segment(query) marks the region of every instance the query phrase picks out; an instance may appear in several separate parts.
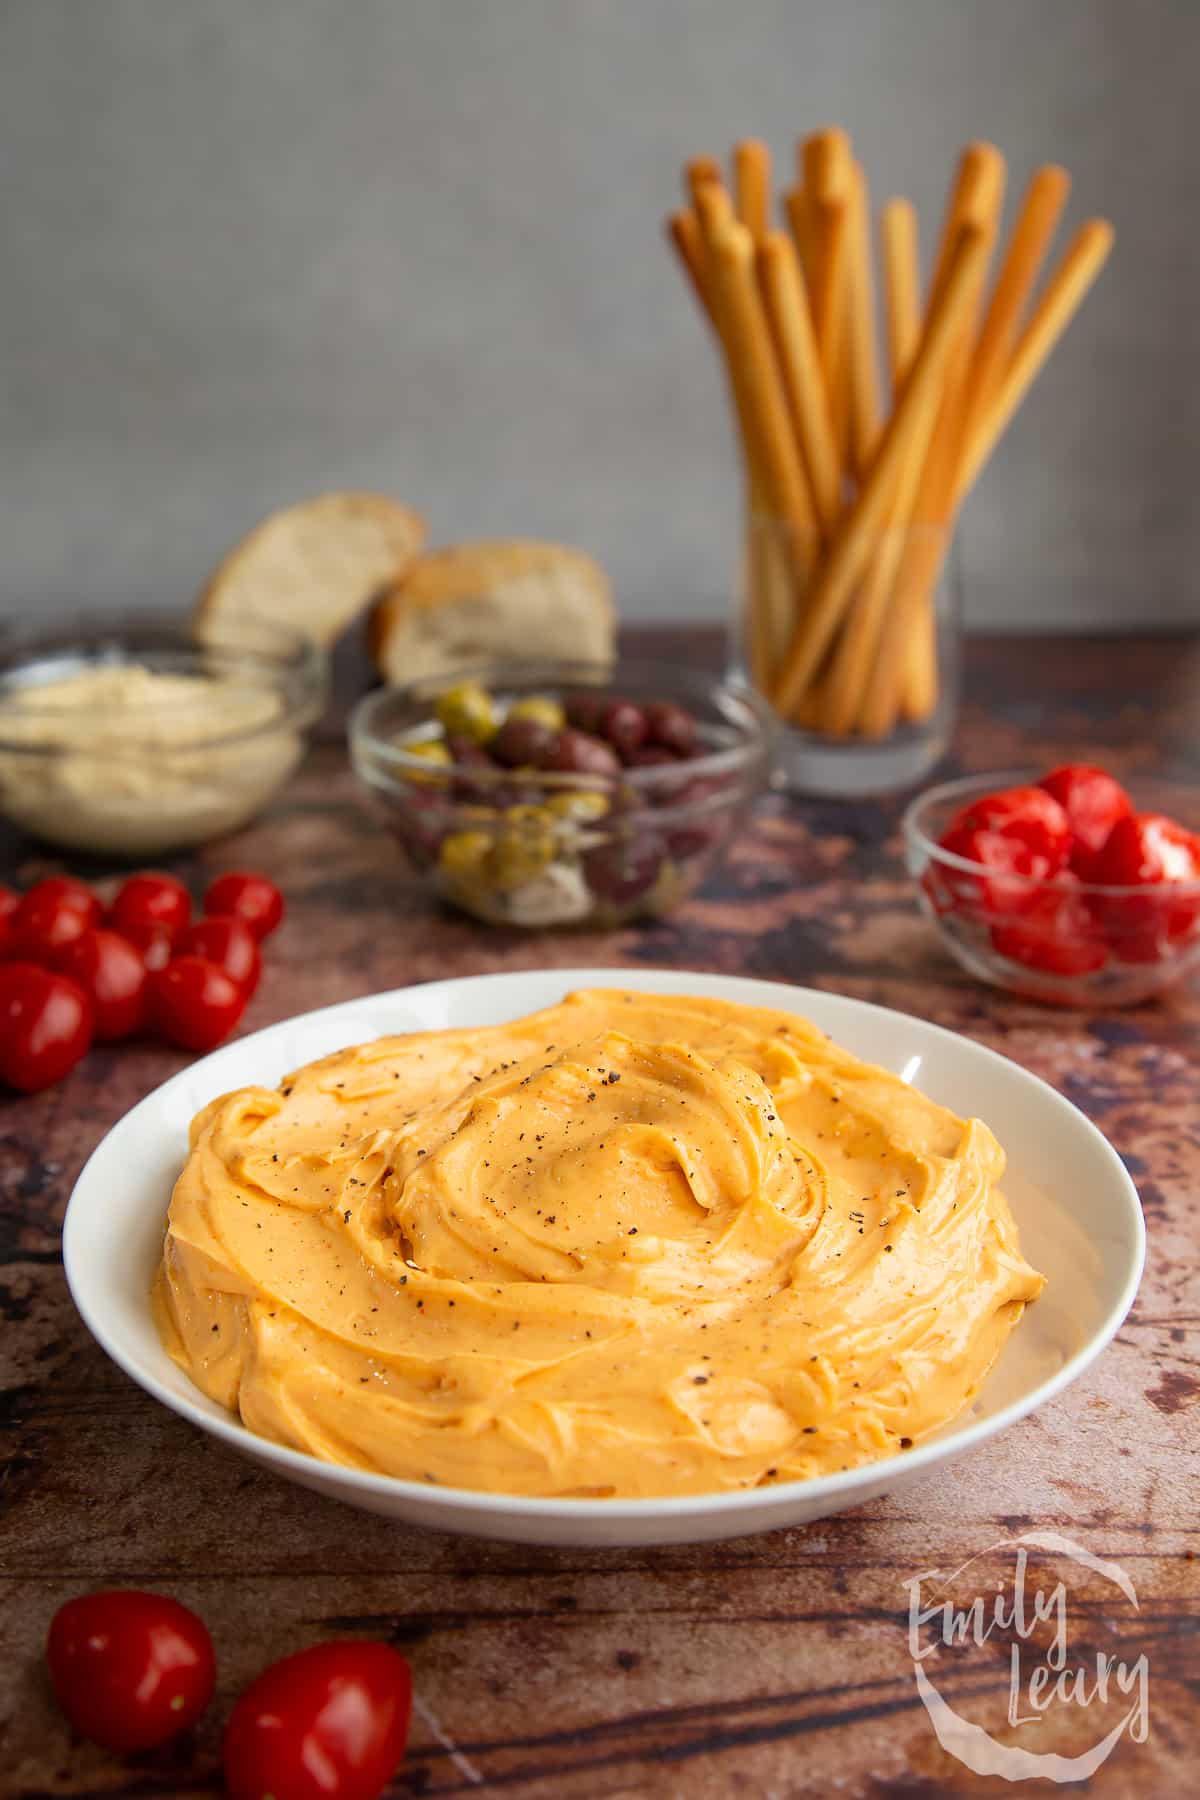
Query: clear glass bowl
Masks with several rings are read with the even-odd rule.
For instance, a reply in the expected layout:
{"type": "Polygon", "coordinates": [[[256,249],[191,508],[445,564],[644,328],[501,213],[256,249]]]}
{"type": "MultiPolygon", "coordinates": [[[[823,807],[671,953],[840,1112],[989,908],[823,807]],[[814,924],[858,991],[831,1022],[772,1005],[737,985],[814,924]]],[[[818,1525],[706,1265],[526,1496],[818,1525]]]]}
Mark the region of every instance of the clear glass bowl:
{"type": "Polygon", "coordinates": [[[932,787],[910,804],[902,821],[907,868],[917,884],[918,901],[959,963],[981,980],[1037,1000],[1087,1008],[1133,1004],[1159,994],[1200,964],[1200,882],[1120,887],[1065,880],[1060,876],[1039,879],[999,873],[941,848],[938,842],[963,806],[1005,788],[1035,784],[1038,773],[1029,770],[970,777],[932,787]]]}
{"type": "Polygon", "coordinates": [[[42,632],[12,632],[0,644],[0,811],[24,831],[64,849],[135,858],[178,850],[234,831],[258,813],[297,766],[305,749],[305,731],[324,709],[329,674],[324,651],[297,631],[269,621],[248,618],[196,628],[191,621],[131,613],[110,619],[82,618],[42,632]]]}
{"type": "Polygon", "coordinates": [[[359,703],[349,723],[350,752],[357,773],[412,867],[437,894],[485,922],[521,927],[608,926],[666,911],[696,886],[742,820],[769,773],[772,725],[769,707],[745,686],[673,665],[631,661],[608,665],[541,660],[489,663],[371,694],[359,703]],[[461,760],[442,766],[423,759],[416,746],[439,734],[433,709],[440,694],[466,680],[478,681],[501,707],[537,695],[568,701],[597,693],[644,703],[668,700],[688,710],[697,722],[699,754],[683,762],[623,769],[618,777],[487,767],[461,760]]]}

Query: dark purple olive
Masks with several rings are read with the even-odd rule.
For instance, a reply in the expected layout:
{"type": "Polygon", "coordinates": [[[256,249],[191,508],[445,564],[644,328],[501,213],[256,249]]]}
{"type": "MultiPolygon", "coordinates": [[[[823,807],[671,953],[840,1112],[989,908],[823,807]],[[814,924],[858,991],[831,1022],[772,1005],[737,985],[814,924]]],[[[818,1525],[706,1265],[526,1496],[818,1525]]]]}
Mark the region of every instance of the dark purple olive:
{"type": "Polygon", "coordinates": [[[676,754],[660,745],[646,745],[631,752],[627,759],[628,767],[651,767],[675,765],[680,761],[676,754]]]}
{"type": "Polygon", "coordinates": [[[446,745],[454,764],[473,767],[489,767],[493,766],[491,757],[486,749],[465,735],[452,733],[446,736],[446,745]]]}
{"type": "Polygon", "coordinates": [[[601,731],[601,720],[610,702],[608,696],[592,691],[585,691],[569,697],[565,701],[565,708],[569,726],[595,735],[601,731]]]}
{"type": "Polygon", "coordinates": [[[452,823],[452,810],[446,804],[444,796],[439,793],[414,790],[407,791],[403,804],[393,809],[390,815],[392,830],[415,867],[421,869],[435,861],[442,841],[452,823]]]}
{"type": "Polygon", "coordinates": [[[609,744],[580,730],[568,727],[559,733],[549,760],[544,766],[565,773],[574,773],[605,777],[617,776],[622,768],[616,753],[609,744]]]}
{"type": "Polygon", "coordinates": [[[712,849],[723,837],[726,826],[725,817],[710,817],[667,834],[667,851],[676,862],[686,862],[712,849]]]}
{"type": "Polygon", "coordinates": [[[644,744],[647,734],[647,725],[644,710],[630,701],[618,698],[609,702],[603,711],[599,724],[599,731],[626,761],[644,744]]]}
{"type": "Polygon", "coordinates": [[[644,710],[651,742],[673,751],[679,756],[689,757],[695,753],[697,742],[697,728],[695,719],[688,711],[675,703],[662,701],[650,703],[644,710]]]}
{"type": "Polygon", "coordinates": [[[491,754],[496,761],[508,767],[530,766],[539,768],[557,766],[552,761],[561,733],[539,721],[525,718],[513,718],[505,721],[491,742],[491,754]]]}
{"type": "Polygon", "coordinates": [[[583,858],[584,871],[589,884],[597,896],[615,906],[625,906],[648,892],[657,879],[662,863],[662,846],[651,834],[609,842],[589,852],[583,858]]]}
{"type": "Polygon", "coordinates": [[[486,750],[462,734],[449,734],[446,743],[456,769],[452,790],[455,800],[476,804],[492,804],[499,784],[496,778],[498,774],[497,766],[486,750]],[[478,779],[466,771],[480,770],[478,779]]]}

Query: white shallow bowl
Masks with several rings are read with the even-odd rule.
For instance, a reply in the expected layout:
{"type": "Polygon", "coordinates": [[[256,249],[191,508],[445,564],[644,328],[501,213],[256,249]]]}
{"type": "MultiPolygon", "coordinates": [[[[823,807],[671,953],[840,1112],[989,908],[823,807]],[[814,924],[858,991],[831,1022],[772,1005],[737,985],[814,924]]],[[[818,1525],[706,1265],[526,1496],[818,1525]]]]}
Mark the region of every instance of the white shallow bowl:
{"type": "Polygon", "coordinates": [[[969,1450],[1041,1405],[1081,1374],[1112,1338],[1133,1302],[1144,1260],[1144,1228],[1138,1195],[1120,1159],[1096,1128],[1069,1101],[1009,1059],[929,1023],[852,999],[756,979],[677,971],[584,969],[492,975],[433,983],[351,1001],[286,1021],[222,1048],[173,1077],[125,1116],[99,1145],[79,1177],[66,1214],[62,1249],[69,1288],[86,1325],[109,1356],[148,1393],[199,1428],[285,1478],[354,1506],[410,1523],[475,1536],[548,1545],[630,1546],[720,1539],[804,1523],[889,1492],[969,1450]],[[1006,1188],[1027,1258],[1049,1278],[1044,1294],[1023,1318],[973,1404],[939,1434],[897,1457],[829,1476],[730,1494],[635,1500],[552,1500],[429,1486],[332,1465],[258,1437],[196,1389],[161,1348],[147,1297],[160,1254],[169,1197],[185,1156],[189,1120],[212,1097],[252,1082],[274,1085],[289,1071],[324,1054],[390,1033],[500,1023],[556,1002],[573,989],[590,985],[693,994],[798,1012],[854,1053],[888,1068],[961,1115],[983,1117],[1009,1152],[1006,1188]]]}

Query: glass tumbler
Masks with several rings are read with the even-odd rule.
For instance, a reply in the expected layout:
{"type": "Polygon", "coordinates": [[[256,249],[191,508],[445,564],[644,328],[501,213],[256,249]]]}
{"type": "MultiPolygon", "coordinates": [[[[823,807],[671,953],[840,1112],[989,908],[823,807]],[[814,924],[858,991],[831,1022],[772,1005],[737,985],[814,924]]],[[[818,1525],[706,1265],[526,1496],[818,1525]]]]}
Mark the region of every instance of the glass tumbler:
{"type": "Polygon", "coordinates": [[[830,554],[773,518],[753,513],[748,518],[731,628],[730,661],[772,703],[780,719],[776,769],[782,785],[802,793],[859,798],[916,785],[943,756],[956,718],[959,688],[961,631],[957,567],[951,532],[944,524],[906,524],[838,545],[830,554]]]}

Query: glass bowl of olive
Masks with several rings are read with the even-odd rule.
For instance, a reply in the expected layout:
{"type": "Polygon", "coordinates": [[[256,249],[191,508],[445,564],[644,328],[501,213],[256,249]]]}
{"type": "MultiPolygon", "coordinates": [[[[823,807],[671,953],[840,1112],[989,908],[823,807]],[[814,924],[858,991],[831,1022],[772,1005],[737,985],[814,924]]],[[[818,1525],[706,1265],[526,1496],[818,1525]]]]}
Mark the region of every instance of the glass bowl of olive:
{"type": "Polygon", "coordinates": [[[662,913],[696,888],[771,772],[772,714],[748,686],[668,664],[621,662],[615,666],[542,660],[485,664],[374,692],[359,703],[349,723],[353,767],[411,866],[439,896],[485,922],[519,927],[612,926],[662,913]]]}

